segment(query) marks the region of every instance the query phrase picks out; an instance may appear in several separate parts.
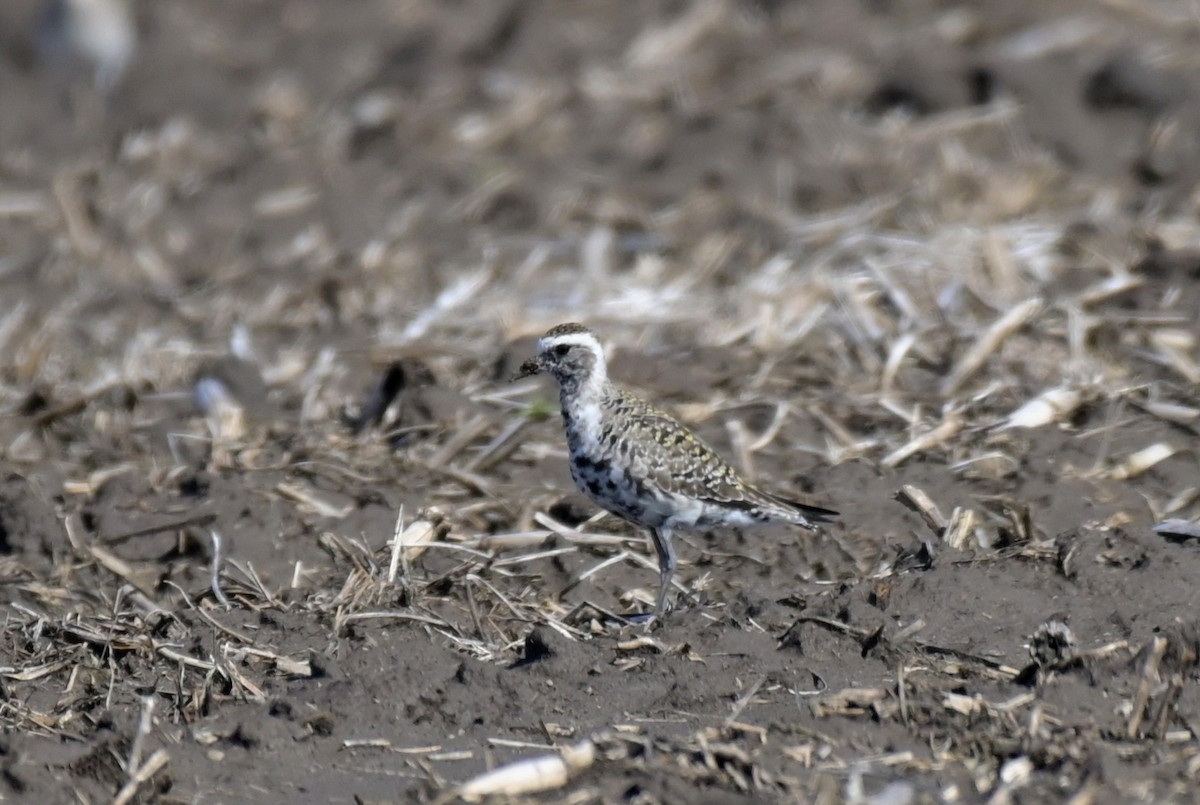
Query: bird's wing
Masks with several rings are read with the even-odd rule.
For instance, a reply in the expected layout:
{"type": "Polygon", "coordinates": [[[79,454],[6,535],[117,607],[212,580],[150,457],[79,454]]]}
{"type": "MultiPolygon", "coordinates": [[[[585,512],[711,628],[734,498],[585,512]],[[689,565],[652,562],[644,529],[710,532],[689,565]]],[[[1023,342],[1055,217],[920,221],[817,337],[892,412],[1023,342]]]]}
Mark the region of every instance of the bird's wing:
{"type": "Polygon", "coordinates": [[[630,428],[631,450],[644,464],[649,481],[662,490],[733,508],[755,508],[793,510],[818,523],[836,515],[834,511],[795,502],[761,491],[746,481],[702,439],[669,415],[640,400],[628,399],[626,415],[630,428]]]}
{"type": "Polygon", "coordinates": [[[638,417],[636,428],[642,434],[636,442],[652,481],[665,491],[711,502],[733,503],[744,499],[746,486],[735,470],[716,453],[710,446],[691,431],[662,412],[648,409],[638,417]]]}

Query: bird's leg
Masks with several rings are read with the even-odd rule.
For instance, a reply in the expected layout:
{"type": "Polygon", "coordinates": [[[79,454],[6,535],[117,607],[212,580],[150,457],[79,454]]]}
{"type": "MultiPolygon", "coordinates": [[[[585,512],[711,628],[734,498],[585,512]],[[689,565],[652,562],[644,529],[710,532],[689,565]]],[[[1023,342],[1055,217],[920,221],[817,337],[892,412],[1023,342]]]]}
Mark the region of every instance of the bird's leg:
{"type": "Polygon", "coordinates": [[[670,529],[665,527],[649,530],[658,557],[660,576],[660,588],[656,604],[651,620],[656,620],[666,612],[671,583],[677,564],[676,554],[672,539],[672,533],[670,529]]]}

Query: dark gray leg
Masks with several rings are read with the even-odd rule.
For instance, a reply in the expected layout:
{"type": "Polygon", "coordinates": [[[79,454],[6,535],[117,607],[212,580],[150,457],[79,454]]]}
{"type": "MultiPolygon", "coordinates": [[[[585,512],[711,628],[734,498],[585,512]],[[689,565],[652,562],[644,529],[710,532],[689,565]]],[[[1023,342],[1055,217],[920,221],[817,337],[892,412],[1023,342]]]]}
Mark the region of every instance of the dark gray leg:
{"type": "Polygon", "coordinates": [[[677,564],[676,554],[672,541],[672,531],[668,528],[662,527],[657,529],[650,529],[650,534],[658,557],[660,576],[660,589],[656,605],[652,615],[652,620],[656,620],[666,612],[671,583],[677,564]]]}

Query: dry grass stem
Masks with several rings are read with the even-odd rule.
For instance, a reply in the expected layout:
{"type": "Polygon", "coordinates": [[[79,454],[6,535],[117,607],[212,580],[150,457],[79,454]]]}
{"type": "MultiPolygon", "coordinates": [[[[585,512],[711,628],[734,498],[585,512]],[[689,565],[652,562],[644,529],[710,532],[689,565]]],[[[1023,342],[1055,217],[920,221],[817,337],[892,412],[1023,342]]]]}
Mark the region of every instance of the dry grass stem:
{"type": "Polygon", "coordinates": [[[943,446],[963,429],[966,424],[960,413],[954,410],[947,410],[945,414],[943,421],[937,426],[893,451],[882,459],[881,464],[886,467],[895,467],[915,455],[943,446]]]}
{"type": "Polygon", "coordinates": [[[1042,312],[1045,303],[1039,298],[1032,298],[1015,306],[994,322],[975,342],[953,367],[941,387],[942,397],[949,397],[955,394],[995,353],[1006,340],[1042,312]]]}

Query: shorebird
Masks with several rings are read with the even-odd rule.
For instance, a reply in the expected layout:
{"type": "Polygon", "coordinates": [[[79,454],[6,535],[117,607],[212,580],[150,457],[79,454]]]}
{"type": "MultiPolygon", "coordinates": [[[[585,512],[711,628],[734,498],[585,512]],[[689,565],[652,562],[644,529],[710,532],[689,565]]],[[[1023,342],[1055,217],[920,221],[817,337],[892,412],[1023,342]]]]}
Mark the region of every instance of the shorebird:
{"type": "Polygon", "coordinates": [[[583,325],[568,322],[552,328],[539,339],[536,356],[524,362],[513,380],[545,372],[551,374],[558,382],[572,478],[581,491],[606,510],[648,531],[659,561],[660,587],[649,623],[666,613],[669,593],[677,562],[673,534],[770,523],[792,524],[813,532],[839,512],[794,502],[756,488],[690,430],[668,414],[614,385],[609,381],[604,350],[595,335],[583,325]]]}

